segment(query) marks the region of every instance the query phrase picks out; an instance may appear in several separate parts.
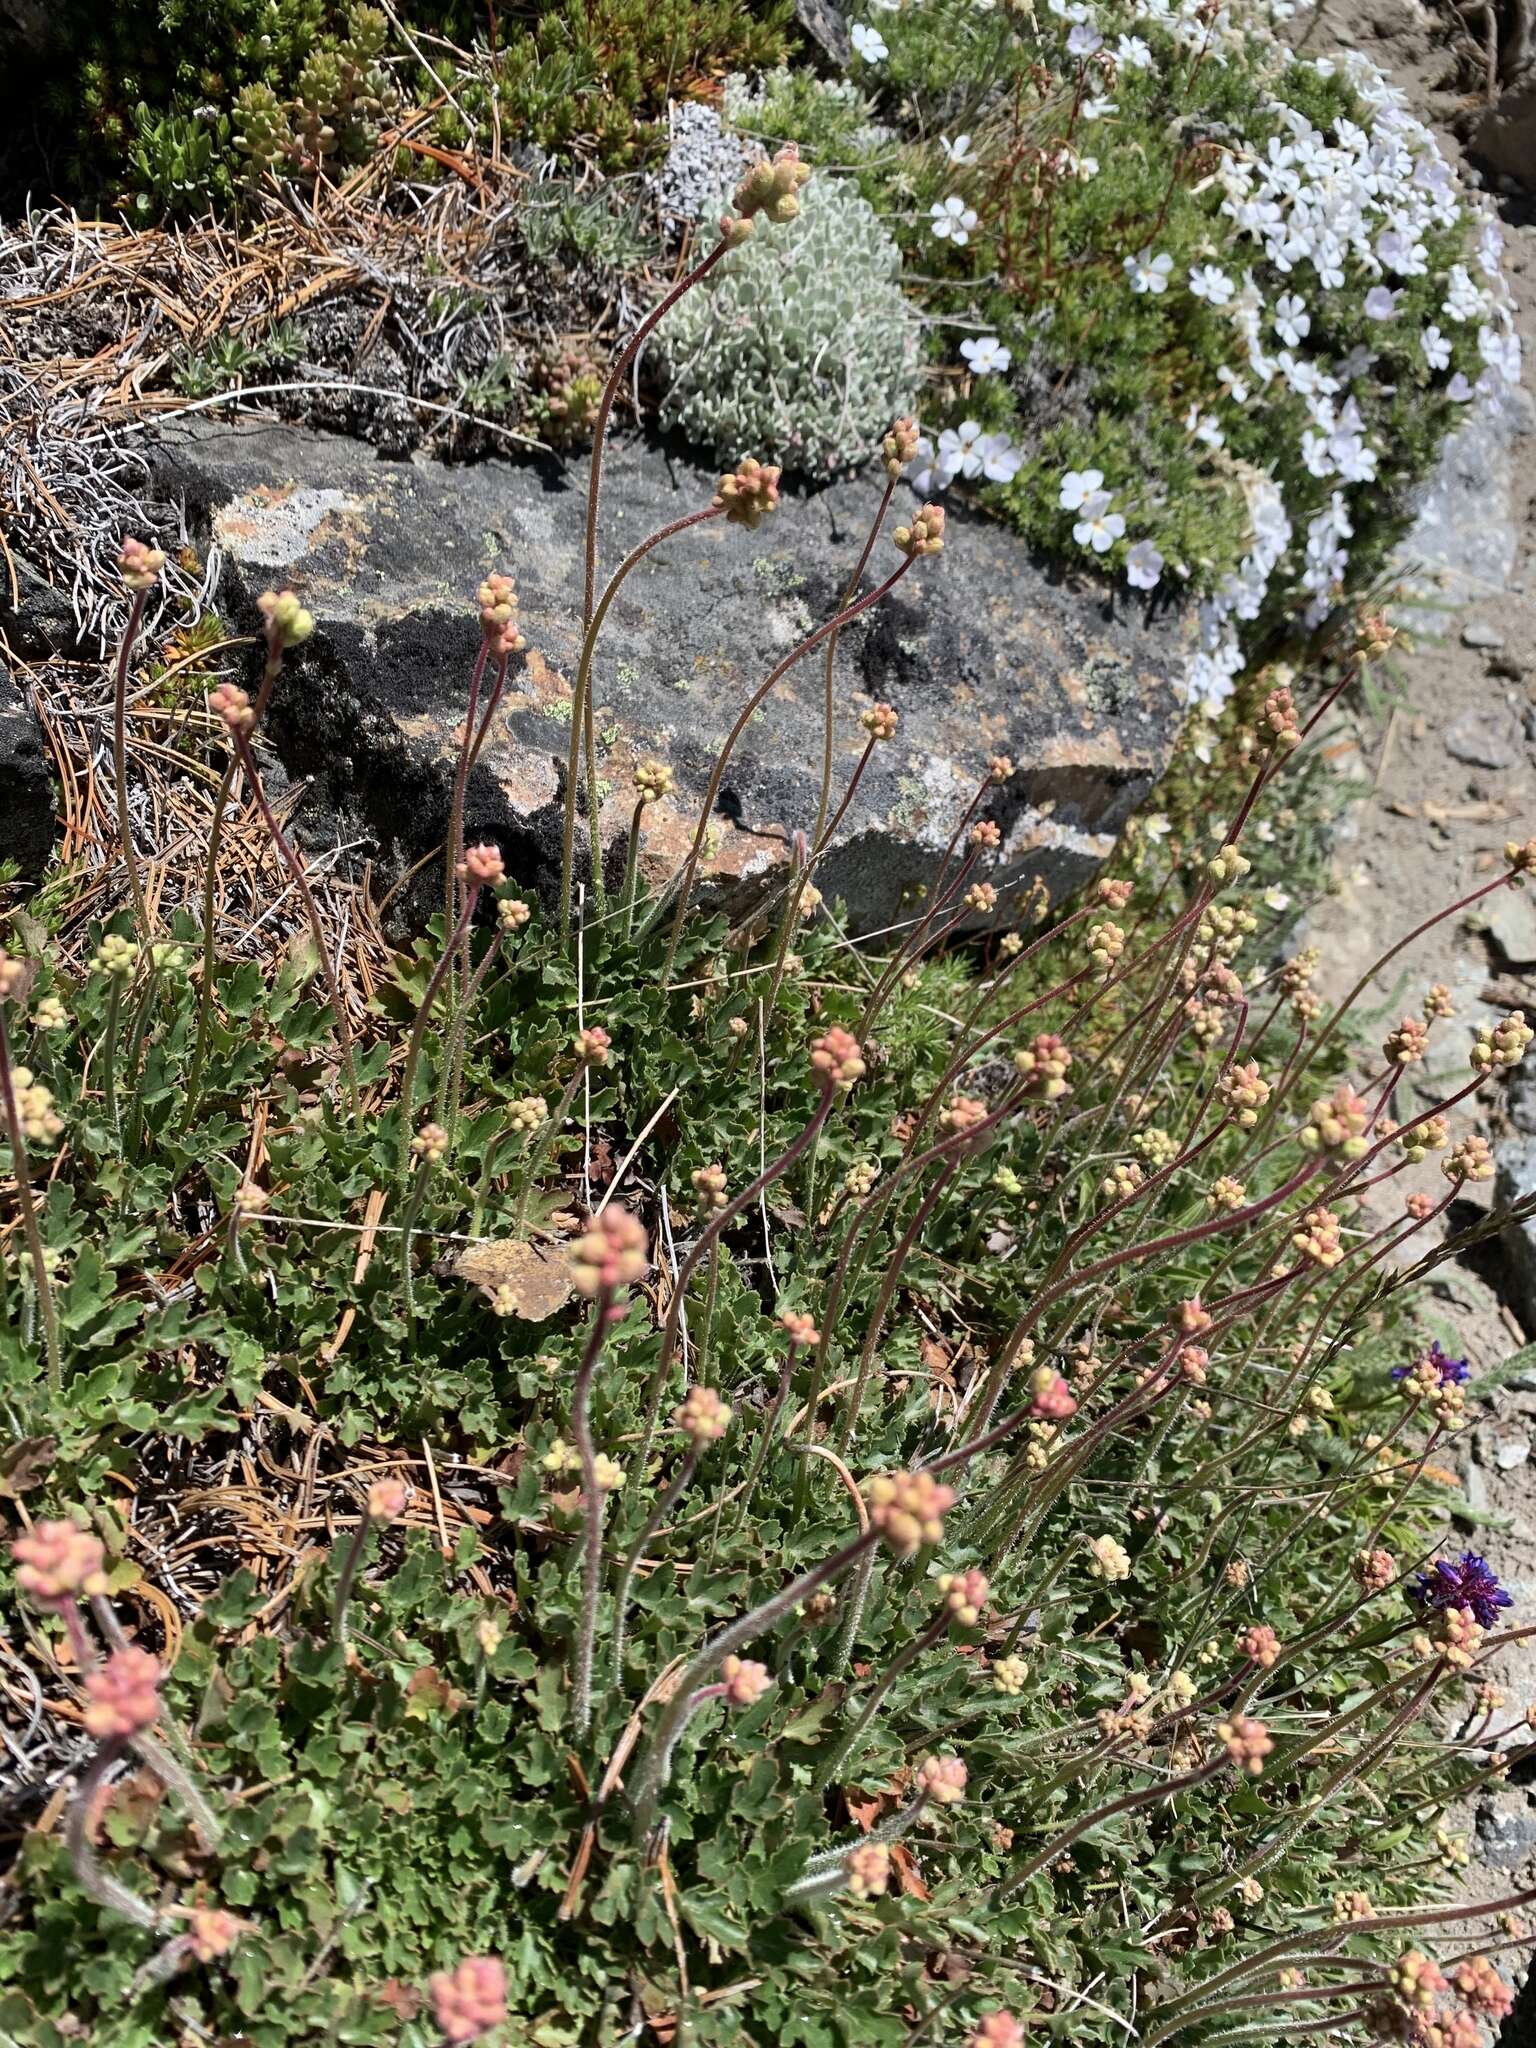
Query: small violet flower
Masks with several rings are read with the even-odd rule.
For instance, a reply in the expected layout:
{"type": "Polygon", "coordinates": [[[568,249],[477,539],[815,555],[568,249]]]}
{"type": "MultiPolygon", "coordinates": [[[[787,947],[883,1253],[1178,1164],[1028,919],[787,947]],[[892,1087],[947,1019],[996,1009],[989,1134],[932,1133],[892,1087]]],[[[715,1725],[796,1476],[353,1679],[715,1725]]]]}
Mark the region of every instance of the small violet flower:
{"type": "Polygon", "coordinates": [[[1144,540],[1134,543],[1126,555],[1126,578],[1132,587],[1143,590],[1152,590],[1158,583],[1166,561],[1163,555],[1151,541],[1144,540]]]}
{"type": "Polygon", "coordinates": [[[1419,1573],[1408,1590],[1409,1598],[1419,1607],[1438,1612],[1468,1607],[1481,1628],[1493,1627],[1500,1611],[1513,1605],[1512,1596],[1502,1587],[1495,1573],[1480,1554],[1466,1551],[1457,1562],[1439,1559],[1429,1571],[1419,1573]]]}
{"type": "Polygon", "coordinates": [[[1441,1385],[1463,1385],[1472,1377],[1470,1363],[1466,1358],[1454,1359],[1450,1357],[1437,1340],[1431,1343],[1428,1353],[1411,1364],[1395,1367],[1391,1371],[1392,1381],[1401,1382],[1411,1374],[1421,1372],[1427,1367],[1437,1376],[1441,1385]]]}

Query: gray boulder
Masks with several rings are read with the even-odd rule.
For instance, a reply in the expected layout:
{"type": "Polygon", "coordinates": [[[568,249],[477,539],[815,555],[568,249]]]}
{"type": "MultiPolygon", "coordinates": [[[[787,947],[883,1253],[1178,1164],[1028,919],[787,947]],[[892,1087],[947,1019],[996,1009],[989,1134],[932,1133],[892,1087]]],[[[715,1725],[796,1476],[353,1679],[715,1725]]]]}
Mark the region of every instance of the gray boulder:
{"type": "MultiPolygon", "coordinates": [[[[1525,1329],[1536,1333],[1536,1213],[1521,1220],[1507,1220],[1501,1229],[1501,1241],[1507,1261],[1511,1302],[1525,1329]]],[[[1494,1206],[1499,1212],[1536,1194],[1536,1136],[1520,1135],[1506,1138],[1497,1149],[1494,1206]]]]}
{"type": "MultiPolygon", "coordinates": [[[[547,890],[557,867],[583,568],[586,466],[385,462],[347,439],[267,422],[185,427],[162,451],[160,481],[200,512],[227,562],[224,607],[240,617],[263,586],[292,582],[321,625],[274,700],[269,733],[289,774],[309,776],[348,832],[368,835],[397,873],[440,842],[469,673],[479,638],[472,593],[492,568],[514,577],[527,644],[470,791],[469,829],[497,837],[514,876],[547,890]]],[[[1040,556],[998,523],[955,507],[945,554],[914,566],[893,595],[841,636],[836,663],[835,785],[842,790],[863,746],[859,709],[885,698],[902,714],[897,740],[877,749],[819,879],[826,896],[845,898],[854,928],[868,931],[908,915],[996,752],[1017,765],[986,805],[1004,837],[987,870],[1009,915],[1037,877],[1059,898],[1093,871],[1165,766],[1183,714],[1173,685],[1194,642],[1193,617],[1170,604],[1151,606],[1040,556]]],[[[674,871],[691,836],[717,747],[753,688],[806,631],[834,614],[879,494],[867,477],[786,502],[756,534],[717,522],[663,546],[628,579],[613,607],[595,666],[604,843],[617,862],[634,804],[634,767],[649,756],[672,765],[676,791],[646,815],[644,862],[657,879],[674,871]]],[[[822,666],[814,654],[791,672],[747,728],[723,780],[707,870],[715,891],[739,915],[764,894],[798,832],[813,826],[822,750],[822,666]]],[[[613,447],[606,469],[600,550],[605,571],[660,525],[709,502],[717,477],[636,441],[613,447]]],[[[882,577],[900,560],[886,538],[873,559],[882,577]]]]}
{"type": "Polygon", "coordinates": [[[9,670],[0,664],[0,861],[15,862],[22,876],[32,881],[42,875],[52,846],[55,827],[55,805],[47,754],[38,724],[9,670]]]}

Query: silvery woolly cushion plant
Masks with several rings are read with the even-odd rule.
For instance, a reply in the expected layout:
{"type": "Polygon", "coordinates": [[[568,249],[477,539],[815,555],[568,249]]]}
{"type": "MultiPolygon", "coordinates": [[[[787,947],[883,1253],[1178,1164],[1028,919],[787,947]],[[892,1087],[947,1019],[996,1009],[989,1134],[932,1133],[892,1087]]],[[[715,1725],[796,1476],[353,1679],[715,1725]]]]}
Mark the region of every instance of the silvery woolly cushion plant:
{"type": "MultiPolygon", "coordinates": [[[[79,972],[50,943],[0,957],[0,1105],[13,1232],[0,1359],[22,1453],[10,1468],[21,1871],[0,1938],[0,2026],[25,2048],[151,2048],[171,2040],[298,2044],[897,2043],[1271,2043],[1288,2033],[1471,2048],[1504,2012],[1530,1892],[1447,1906],[1451,1803],[1529,1751],[1487,1679],[1488,1659],[1531,1628],[1481,1554],[1436,1554],[1437,1453],[1465,1420],[1478,1377],[1411,1326],[1405,1256],[1446,1257],[1431,1228],[1492,1162],[1464,1106],[1524,1056],[1532,1031],[1515,1011],[1479,1031],[1464,1071],[1444,1079],[1442,988],[1367,1046],[1315,994],[1315,957],[1272,958],[1243,842],[1390,632],[1370,619],[1335,644],[1301,708],[1285,682],[1268,690],[1219,850],[1194,869],[1108,876],[1072,907],[999,893],[1012,760],[988,758],[926,900],[881,949],[849,944],[813,879],[878,747],[900,745],[900,706],[835,697],[817,827],[782,870],[766,936],[734,935],[696,889],[714,791],[754,707],[900,584],[915,602],[946,550],[944,510],[892,511],[918,428],[903,416],[881,437],[870,523],[838,609],[771,667],[724,742],[700,817],[659,819],[687,855],[667,890],[645,890],[633,852],[673,796],[667,762],[642,762],[619,897],[590,862],[594,650],[634,565],[664,541],[779,516],[779,470],[755,457],[605,575],[599,549],[603,427],[636,350],[733,249],[796,215],[807,173],[790,150],[746,177],[712,247],[631,338],[600,395],[559,903],[537,909],[511,886],[501,848],[464,841],[463,792],[524,645],[511,578],[484,576],[435,928],[371,984],[299,892],[312,947],[226,963],[197,919],[135,889],[79,972]],[[950,943],[979,910],[998,920],[979,958],[950,943]]],[[[209,696],[217,824],[241,801],[297,889],[296,857],[262,788],[261,721],[319,626],[293,592],[263,600],[250,682],[209,696]]],[[[1530,840],[1420,931],[1536,874],[1530,840]]],[[[163,567],[137,542],[119,560],[136,598],[163,567]]]]}
{"type": "Polygon", "coordinates": [[[909,404],[917,363],[917,320],[901,289],[899,250],[855,185],[826,177],[808,186],[802,212],[791,224],[757,235],[680,305],[659,336],[668,378],[660,419],[724,461],[753,451],[807,476],[823,476],[861,463],[891,418],[909,404]]]}

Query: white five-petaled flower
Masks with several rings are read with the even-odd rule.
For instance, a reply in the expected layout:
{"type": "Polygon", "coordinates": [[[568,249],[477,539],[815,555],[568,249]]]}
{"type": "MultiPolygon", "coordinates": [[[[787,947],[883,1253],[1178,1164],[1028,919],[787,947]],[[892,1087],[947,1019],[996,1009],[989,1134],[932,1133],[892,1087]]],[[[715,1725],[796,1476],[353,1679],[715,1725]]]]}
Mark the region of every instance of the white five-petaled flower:
{"type": "Polygon", "coordinates": [[[1287,347],[1295,348],[1310,330],[1311,321],[1303,300],[1298,294],[1283,294],[1276,303],[1274,323],[1276,331],[1287,347]]]}
{"type": "Polygon", "coordinates": [[[1127,256],[1122,263],[1134,293],[1160,295],[1164,293],[1173,267],[1173,258],[1165,252],[1156,254],[1148,247],[1135,256],[1127,256]]]}
{"type": "Polygon", "coordinates": [[[1091,21],[1080,21],[1072,27],[1067,38],[1067,51],[1073,57],[1084,60],[1094,55],[1102,46],[1102,37],[1091,21]]]}
{"type": "Polygon", "coordinates": [[[1193,295],[1207,301],[1214,307],[1224,306],[1233,298],[1236,287],[1230,277],[1214,265],[1203,265],[1191,268],[1189,275],[1189,287],[1193,295]]]}
{"type": "Polygon", "coordinates": [[[1432,324],[1424,328],[1421,338],[1421,345],[1427,366],[1432,370],[1443,370],[1450,365],[1452,350],[1450,342],[1442,333],[1438,325],[1432,324]]]}
{"type": "Polygon", "coordinates": [[[1115,55],[1120,66],[1135,69],[1151,69],[1153,56],[1149,45],[1142,38],[1132,35],[1121,35],[1116,42],[1115,55]]]}
{"type": "Polygon", "coordinates": [[[1106,97],[1084,98],[1080,106],[1080,114],[1085,121],[1092,122],[1101,119],[1104,115],[1118,111],[1118,103],[1106,97]]]}
{"type": "Polygon", "coordinates": [[[970,234],[978,225],[978,214],[958,195],[951,195],[946,199],[931,206],[932,232],[936,238],[950,240],[957,246],[963,246],[968,242],[970,234]]]}
{"type": "Polygon", "coordinates": [[[974,375],[979,377],[995,373],[1005,373],[1011,365],[1011,351],[995,335],[961,341],[960,352],[974,375]]]}
{"type": "Polygon", "coordinates": [[[1142,540],[1133,544],[1126,556],[1127,581],[1136,589],[1152,590],[1159,582],[1165,559],[1155,545],[1149,540],[1142,540]]]}
{"type": "Polygon", "coordinates": [[[1104,480],[1103,473],[1094,467],[1083,471],[1070,470],[1061,477],[1058,503],[1063,510],[1076,511],[1085,506],[1089,500],[1101,493],[1104,480]]]}
{"type": "Polygon", "coordinates": [[[963,166],[975,161],[975,153],[972,147],[972,139],[969,133],[962,132],[953,138],[946,136],[940,136],[940,145],[946,160],[953,166],[963,166]]]}
{"type": "Polygon", "coordinates": [[[888,47],[879,31],[872,26],[862,23],[855,23],[850,29],[850,41],[855,52],[867,63],[876,64],[884,61],[889,55],[888,47]]]}
{"type": "Polygon", "coordinates": [[[1112,499],[1108,492],[1097,492],[1081,506],[1082,517],[1073,526],[1074,540],[1098,554],[1104,554],[1125,532],[1124,516],[1110,510],[1112,499]]]}
{"type": "Polygon", "coordinates": [[[1397,311],[1398,295],[1386,286],[1376,285],[1367,292],[1364,302],[1364,311],[1369,318],[1383,320],[1394,318],[1397,311]]]}

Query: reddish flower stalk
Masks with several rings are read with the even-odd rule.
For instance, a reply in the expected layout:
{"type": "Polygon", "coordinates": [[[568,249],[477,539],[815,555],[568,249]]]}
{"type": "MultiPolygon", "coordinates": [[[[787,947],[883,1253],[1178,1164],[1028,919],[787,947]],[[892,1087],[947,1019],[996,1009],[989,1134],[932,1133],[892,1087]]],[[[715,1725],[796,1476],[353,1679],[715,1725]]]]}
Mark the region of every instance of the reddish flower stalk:
{"type": "Polygon", "coordinates": [[[4,1008],[12,991],[11,964],[0,950],[0,1093],[11,1157],[11,1168],[43,1329],[48,1386],[53,1395],[62,1393],[63,1355],[60,1324],[46,1262],[46,1252],[31,1187],[31,1172],[16,1089],[4,1008]]]}
{"type": "Polygon", "coordinates": [[[133,590],[128,621],[116,661],[114,688],[113,751],[115,789],[120,845],[128,880],[136,931],[145,942],[152,936],[152,927],[134,845],[129,801],[126,734],[126,684],[132,648],[139,632],[151,582],[133,590]]]}

